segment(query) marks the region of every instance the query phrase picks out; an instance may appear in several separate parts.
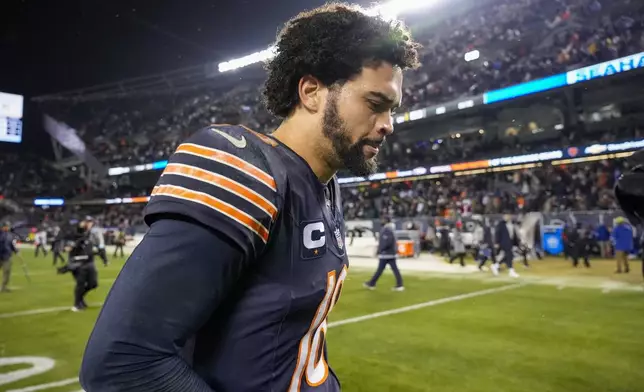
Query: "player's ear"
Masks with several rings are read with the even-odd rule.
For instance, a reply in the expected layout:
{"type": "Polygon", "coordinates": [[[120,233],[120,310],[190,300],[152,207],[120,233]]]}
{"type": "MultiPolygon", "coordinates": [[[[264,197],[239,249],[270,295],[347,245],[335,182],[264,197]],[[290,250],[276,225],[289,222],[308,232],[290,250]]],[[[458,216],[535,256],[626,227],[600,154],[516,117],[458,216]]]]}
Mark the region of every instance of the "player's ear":
{"type": "Polygon", "coordinates": [[[318,112],[322,108],[323,92],[323,84],[313,76],[307,75],[301,78],[298,85],[298,92],[301,105],[310,112],[318,112]]]}

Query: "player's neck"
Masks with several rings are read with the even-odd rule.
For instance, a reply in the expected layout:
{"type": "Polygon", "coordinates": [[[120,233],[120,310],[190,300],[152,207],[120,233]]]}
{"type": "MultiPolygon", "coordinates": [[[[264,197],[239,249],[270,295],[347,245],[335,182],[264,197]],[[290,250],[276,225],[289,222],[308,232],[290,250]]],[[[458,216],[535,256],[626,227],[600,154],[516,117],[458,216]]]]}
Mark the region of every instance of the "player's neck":
{"type": "Polygon", "coordinates": [[[334,176],[337,170],[332,167],[325,159],[320,147],[324,142],[317,139],[319,133],[316,129],[312,129],[310,121],[306,123],[295,118],[290,118],[283,121],[281,125],[271,135],[288,147],[308,163],[311,169],[321,182],[325,184],[334,176]]]}

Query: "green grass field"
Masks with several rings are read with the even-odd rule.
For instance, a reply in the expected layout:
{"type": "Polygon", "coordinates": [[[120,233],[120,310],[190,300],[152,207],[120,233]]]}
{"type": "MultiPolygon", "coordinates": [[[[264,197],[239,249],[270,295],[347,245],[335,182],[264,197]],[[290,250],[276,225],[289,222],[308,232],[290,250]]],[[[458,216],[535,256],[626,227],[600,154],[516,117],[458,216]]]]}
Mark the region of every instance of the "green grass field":
{"type": "MultiPolygon", "coordinates": [[[[530,391],[593,392],[644,392],[644,293],[639,263],[633,263],[631,274],[613,275],[613,261],[595,261],[592,270],[575,269],[559,258],[534,263],[530,271],[517,267],[522,278],[513,281],[485,273],[440,275],[428,273],[405,274],[406,292],[392,292],[393,279],[387,271],[374,292],[361,287],[372,271],[356,268],[351,269],[340,301],[331,315],[328,336],[329,362],[340,378],[345,391],[393,391],[526,392],[530,391]],[[397,309],[397,313],[378,313],[397,309]]],[[[115,259],[109,267],[99,267],[100,288],[87,297],[93,308],[83,313],[70,313],[73,281],[70,275],[56,276],[49,258],[33,259],[31,249],[21,252],[29,266],[32,282],[28,285],[18,262],[14,260],[12,293],[0,295],[0,391],[30,391],[75,392],[81,390],[76,378],[85,342],[102,302],[124,261],[115,259]],[[54,367],[45,372],[7,383],[10,372],[29,369],[31,365],[14,363],[13,358],[22,356],[50,358],[55,361],[54,367]]]]}

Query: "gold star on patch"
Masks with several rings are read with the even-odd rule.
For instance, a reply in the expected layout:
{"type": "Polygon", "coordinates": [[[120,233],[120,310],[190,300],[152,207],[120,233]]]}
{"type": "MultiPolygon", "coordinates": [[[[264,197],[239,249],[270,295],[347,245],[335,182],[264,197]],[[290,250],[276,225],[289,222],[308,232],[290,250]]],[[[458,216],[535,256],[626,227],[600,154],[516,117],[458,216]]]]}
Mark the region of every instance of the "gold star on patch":
{"type": "Polygon", "coordinates": [[[314,252],[315,255],[318,255],[318,251],[319,253],[318,249],[315,249],[314,252]]]}

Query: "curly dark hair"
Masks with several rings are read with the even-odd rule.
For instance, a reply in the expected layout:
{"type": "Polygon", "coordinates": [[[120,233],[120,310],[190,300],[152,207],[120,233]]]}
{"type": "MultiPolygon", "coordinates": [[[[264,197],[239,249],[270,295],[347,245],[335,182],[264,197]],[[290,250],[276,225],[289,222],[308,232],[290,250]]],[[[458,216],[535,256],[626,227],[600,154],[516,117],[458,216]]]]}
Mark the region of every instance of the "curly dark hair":
{"type": "Polygon", "coordinates": [[[379,16],[369,16],[360,7],[342,3],[331,3],[309,11],[302,12],[287,22],[277,37],[276,47],[277,55],[266,64],[268,74],[263,93],[267,109],[275,115],[284,118],[291,114],[299,101],[298,89],[299,81],[303,76],[310,75],[318,79],[326,86],[340,85],[359,74],[364,66],[375,66],[382,62],[387,62],[402,69],[416,68],[419,64],[418,59],[419,44],[413,41],[409,32],[400,20],[389,21],[379,16]]]}

